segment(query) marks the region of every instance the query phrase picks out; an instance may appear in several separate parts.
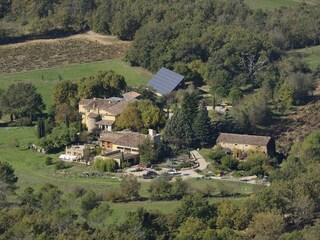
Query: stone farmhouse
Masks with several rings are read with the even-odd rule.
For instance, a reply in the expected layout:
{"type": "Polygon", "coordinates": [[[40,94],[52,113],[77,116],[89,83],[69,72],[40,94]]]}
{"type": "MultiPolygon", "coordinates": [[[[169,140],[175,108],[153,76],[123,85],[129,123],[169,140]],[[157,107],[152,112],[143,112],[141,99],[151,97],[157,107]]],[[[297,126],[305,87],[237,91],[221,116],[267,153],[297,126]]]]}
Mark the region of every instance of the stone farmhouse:
{"type": "Polygon", "coordinates": [[[113,97],[106,99],[97,98],[89,99],[81,99],[79,103],[79,112],[82,116],[82,123],[86,125],[88,129],[88,132],[92,132],[99,131],[107,129],[108,131],[112,131],[112,128],[117,118],[125,109],[130,101],[139,100],[140,94],[133,92],[129,92],[124,94],[124,98],[113,97]]]}
{"type": "Polygon", "coordinates": [[[160,135],[153,130],[149,128],[149,134],[144,134],[133,132],[129,130],[125,130],[116,132],[104,131],[100,134],[99,142],[100,148],[101,146],[103,150],[101,156],[97,156],[96,158],[111,158],[118,162],[119,165],[121,165],[121,158],[133,164],[137,163],[139,159],[139,145],[143,143],[145,140],[149,139],[152,141],[157,143],[160,142],[160,135]]]}
{"type": "Polygon", "coordinates": [[[247,154],[254,153],[261,153],[266,154],[270,156],[274,155],[276,151],[275,141],[271,137],[267,136],[246,135],[240,134],[220,133],[220,134],[216,141],[217,145],[219,145],[224,149],[233,153],[234,156],[238,158],[246,158],[247,154]]]}

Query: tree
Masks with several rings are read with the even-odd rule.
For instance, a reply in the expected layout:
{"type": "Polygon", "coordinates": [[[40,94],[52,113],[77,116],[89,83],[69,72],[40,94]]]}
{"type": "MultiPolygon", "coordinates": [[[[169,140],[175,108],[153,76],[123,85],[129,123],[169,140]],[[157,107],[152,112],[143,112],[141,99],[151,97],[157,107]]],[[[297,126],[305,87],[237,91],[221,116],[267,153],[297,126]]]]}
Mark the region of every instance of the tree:
{"type": "Polygon", "coordinates": [[[55,105],[56,106],[61,104],[74,105],[77,98],[78,90],[78,85],[74,83],[69,80],[62,80],[64,81],[60,81],[54,86],[52,98],[53,105],[55,105]]]}
{"type": "Polygon", "coordinates": [[[240,101],[243,97],[243,93],[242,92],[239,88],[235,87],[233,87],[232,89],[231,87],[229,94],[228,93],[228,98],[232,103],[232,105],[235,105],[235,103],[240,101]]]}
{"type": "Polygon", "coordinates": [[[131,105],[132,106],[129,105],[120,115],[117,119],[116,124],[117,127],[123,129],[129,128],[134,131],[140,131],[143,126],[141,113],[138,108],[138,107],[131,105]]]}
{"type": "Polygon", "coordinates": [[[192,128],[190,124],[190,121],[181,109],[178,109],[173,115],[167,122],[164,129],[164,139],[178,147],[186,147],[190,146],[193,140],[193,133],[192,128]]]}
{"type": "Polygon", "coordinates": [[[140,161],[141,162],[147,164],[152,164],[158,161],[159,151],[159,150],[156,144],[152,140],[148,139],[146,139],[139,145],[140,161]]]}
{"type": "Polygon", "coordinates": [[[79,98],[106,98],[110,97],[119,96],[121,91],[126,89],[126,83],[124,77],[118,74],[111,70],[107,71],[101,71],[96,75],[83,78],[79,81],[78,94],[79,98]]]}
{"type": "MultiPolygon", "coordinates": [[[[200,219],[193,217],[188,217],[185,222],[182,223],[178,230],[179,231],[176,237],[177,240],[203,240],[207,230],[208,230],[208,226],[202,221],[200,219]]],[[[210,238],[213,239],[218,239],[216,238],[210,238]]]]}
{"type": "Polygon", "coordinates": [[[250,225],[249,228],[249,232],[254,235],[256,239],[262,239],[269,240],[278,239],[284,231],[285,223],[283,216],[278,213],[268,212],[262,212],[260,213],[256,213],[253,217],[253,221],[250,225]]]}
{"type": "Polygon", "coordinates": [[[128,128],[133,129],[131,130],[138,131],[142,129],[142,128],[146,129],[158,127],[164,123],[164,115],[162,111],[154,103],[149,100],[140,100],[142,101],[137,101],[129,103],[125,110],[121,113],[116,122],[116,126],[123,129],[128,128]]]}
{"type": "Polygon", "coordinates": [[[193,217],[198,218],[204,221],[207,221],[208,225],[212,224],[212,222],[211,222],[216,215],[216,210],[214,206],[209,204],[209,202],[200,195],[198,194],[194,194],[196,195],[192,195],[184,197],[181,201],[181,205],[179,209],[177,211],[177,220],[181,223],[185,221],[188,217],[193,217]]]}
{"type": "Polygon", "coordinates": [[[37,136],[39,139],[45,136],[46,131],[45,128],[45,123],[43,119],[41,118],[40,117],[37,121],[37,136]]]}
{"type": "Polygon", "coordinates": [[[175,197],[175,198],[179,200],[183,198],[184,196],[188,195],[188,192],[190,188],[190,185],[186,182],[181,179],[183,178],[176,178],[176,180],[172,185],[172,191],[171,195],[175,197]]]}
{"type": "Polygon", "coordinates": [[[55,114],[55,122],[59,124],[60,123],[64,122],[65,124],[73,122],[76,122],[78,119],[78,111],[73,107],[65,103],[61,103],[63,104],[56,105],[55,114]]]}
{"type": "Polygon", "coordinates": [[[31,83],[27,83],[19,82],[20,83],[10,85],[8,89],[1,96],[0,105],[4,112],[10,114],[12,122],[13,117],[18,118],[24,117],[28,117],[31,119],[36,114],[40,113],[44,110],[45,106],[42,100],[41,95],[36,92],[36,88],[31,83]]]}
{"type": "Polygon", "coordinates": [[[209,142],[212,137],[212,133],[213,133],[212,129],[211,120],[209,116],[204,102],[202,102],[198,113],[195,119],[193,126],[194,134],[196,138],[196,140],[200,143],[202,147],[209,142]]]}
{"type": "Polygon", "coordinates": [[[40,189],[37,195],[38,200],[39,198],[40,205],[43,211],[47,213],[49,213],[55,210],[55,209],[59,209],[61,206],[61,195],[63,194],[62,191],[60,191],[58,187],[48,183],[43,186],[40,189]]]}
{"type": "Polygon", "coordinates": [[[128,200],[131,200],[140,196],[139,194],[139,190],[141,185],[141,183],[139,183],[137,179],[133,174],[129,174],[124,176],[121,181],[120,186],[123,197],[128,200]]]}
{"type": "Polygon", "coordinates": [[[7,162],[4,162],[0,161],[0,206],[5,204],[6,202],[6,195],[9,193],[11,193],[17,188],[16,185],[15,185],[18,180],[18,177],[15,176],[14,170],[11,165],[7,162]]]}
{"type": "Polygon", "coordinates": [[[181,105],[181,110],[185,116],[191,126],[194,122],[198,112],[199,102],[199,97],[196,91],[195,91],[191,93],[186,92],[184,93],[181,105]]]}
{"type": "Polygon", "coordinates": [[[85,193],[85,194],[81,199],[81,208],[83,211],[86,216],[89,212],[95,208],[97,208],[99,205],[100,198],[98,197],[94,191],[90,190],[85,193]]]}
{"type": "Polygon", "coordinates": [[[91,210],[87,218],[90,226],[95,227],[101,226],[102,224],[102,227],[105,227],[105,222],[108,216],[110,216],[112,213],[113,212],[110,207],[109,204],[105,203],[102,203],[97,207],[91,210]]]}
{"type": "Polygon", "coordinates": [[[172,184],[164,179],[156,179],[154,180],[153,180],[148,190],[148,191],[150,194],[151,201],[152,200],[168,200],[172,198],[173,198],[172,193],[172,184]]]}

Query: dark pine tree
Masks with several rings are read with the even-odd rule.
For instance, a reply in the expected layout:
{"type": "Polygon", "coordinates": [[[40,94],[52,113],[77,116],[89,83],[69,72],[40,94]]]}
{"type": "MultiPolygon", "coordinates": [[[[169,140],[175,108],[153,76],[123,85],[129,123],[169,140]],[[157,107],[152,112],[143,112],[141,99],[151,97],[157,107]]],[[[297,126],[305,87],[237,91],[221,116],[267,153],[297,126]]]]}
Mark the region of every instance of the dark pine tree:
{"type": "Polygon", "coordinates": [[[39,139],[45,136],[45,131],[46,133],[45,127],[45,123],[43,119],[41,118],[40,117],[37,121],[37,136],[39,139]]]}
{"type": "Polygon", "coordinates": [[[195,137],[198,143],[200,143],[202,147],[210,141],[213,131],[211,121],[207,110],[204,102],[202,102],[199,110],[194,122],[193,129],[195,137]]]}
{"type": "Polygon", "coordinates": [[[186,118],[189,123],[190,124],[192,125],[196,117],[198,112],[199,100],[199,95],[195,92],[191,92],[193,93],[186,93],[184,94],[181,106],[181,109],[186,118]]]}
{"type": "Polygon", "coordinates": [[[171,118],[167,123],[164,130],[164,139],[178,147],[187,147],[191,145],[193,140],[193,133],[191,125],[189,124],[189,120],[182,110],[183,109],[180,109],[175,112],[171,118]]]}

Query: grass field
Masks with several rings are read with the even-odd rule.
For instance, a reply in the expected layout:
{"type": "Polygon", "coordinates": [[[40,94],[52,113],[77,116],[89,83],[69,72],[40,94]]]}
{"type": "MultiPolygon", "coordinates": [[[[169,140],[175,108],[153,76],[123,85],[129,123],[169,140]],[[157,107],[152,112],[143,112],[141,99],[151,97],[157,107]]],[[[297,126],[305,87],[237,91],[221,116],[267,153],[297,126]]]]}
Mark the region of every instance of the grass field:
{"type": "MultiPolygon", "coordinates": [[[[275,8],[279,8],[283,6],[290,7],[296,7],[303,2],[302,0],[244,0],[245,3],[248,4],[249,7],[253,9],[267,9],[272,10],[275,8]]],[[[311,4],[313,4],[317,2],[317,0],[312,1],[312,0],[308,1],[304,1],[305,2],[311,4]]]]}
{"type": "Polygon", "coordinates": [[[88,63],[66,65],[66,66],[47,69],[37,70],[18,73],[4,74],[0,74],[0,78],[1,88],[7,88],[10,84],[15,83],[19,81],[24,81],[33,83],[37,87],[38,91],[42,94],[44,102],[49,105],[51,102],[51,97],[54,85],[59,81],[59,77],[65,80],[78,81],[83,77],[92,75],[96,74],[99,70],[113,70],[119,74],[124,76],[128,85],[131,86],[138,86],[145,83],[152,78],[152,74],[146,70],[138,67],[132,67],[118,59],[104,61],[88,63]]]}
{"type": "MultiPolygon", "coordinates": [[[[46,183],[50,183],[58,186],[63,192],[67,194],[72,192],[76,186],[81,186],[87,189],[91,189],[100,194],[104,195],[111,189],[119,188],[120,182],[119,175],[106,175],[99,177],[83,177],[82,173],[92,170],[88,167],[80,164],[72,164],[70,168],[59,171],[55,171],[53,166],[46,166],[44,162],[47,155],[27,150],[28,144],[35,140],[35,127],[11,127],[0,127],[0,161],[7,161],[13,166],[16,175],[19,179],[17,184],[19,188],[16,192],[19,194],[27,187],[29,186],[37,190],[46,183]],[[19,147],[15,147],[11,144],[18,139],[19,147]]],[[[147,209],[158,210],[166,213],[170,213],[180,205],[180,201],[143,201],[141,202],[119,203],[110,203],[114,212],[108,222],[112,223],[123,220],[126,211],[135,211],[139,207],[143,207],[147,209]]],[[[222,183],[237,190],[236,191],[244,195],[252,194],[254,186],[249,184],[215,180],[198,179],[189,179],[188,182],[192,189],[199,190],[203,188],[208,184],[212,185],[216,189],[214,194],[218,195],[219,187],[222,183]]],[[[217,202],[228,199],[240,204],[244,202],[247,197],[231,198],[222,198],[216,197],[210,199],[210,202],[217,202]]],[[[148,189],[151,182],[142,183],[140,192],[141,196],[146,198],[149,197],[148,189]]],[[[55,161],[58,158],[58,154],[50,155],[55,161]]],[[[77,201],[73,207],[77,208],[79,201],[77,201]]]]}
{"type": "Polygon", "coordinates": [[[289,50],[289,54],[300,54],[304,59],[308,65],[312,70],[315,70],[318,65],[319,67],[320,63],[320,46],[315,46],[313,47],[309,47],[307,48],[290,51],[289,50]]]}

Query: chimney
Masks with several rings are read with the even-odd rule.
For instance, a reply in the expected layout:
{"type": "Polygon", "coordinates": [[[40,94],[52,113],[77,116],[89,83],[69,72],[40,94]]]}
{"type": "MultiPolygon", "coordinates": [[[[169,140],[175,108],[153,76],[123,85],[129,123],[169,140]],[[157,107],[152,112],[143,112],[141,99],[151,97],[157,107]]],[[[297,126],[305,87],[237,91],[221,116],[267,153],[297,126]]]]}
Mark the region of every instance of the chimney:
{"type": "Polygon", "coordinates": [[[149,131],[149,135],[153,138],[156,134],[156,131],[152,129],[147,130],[149,131]]]}

